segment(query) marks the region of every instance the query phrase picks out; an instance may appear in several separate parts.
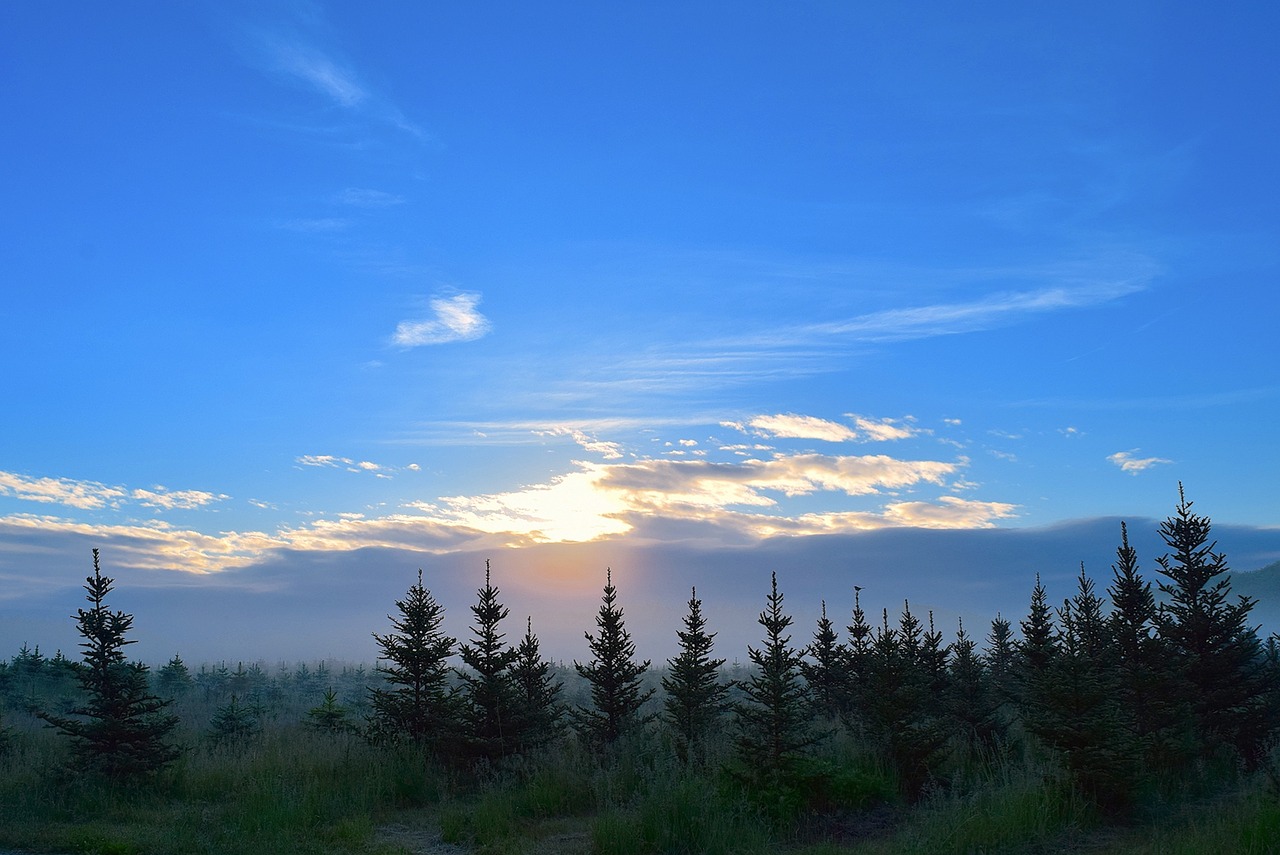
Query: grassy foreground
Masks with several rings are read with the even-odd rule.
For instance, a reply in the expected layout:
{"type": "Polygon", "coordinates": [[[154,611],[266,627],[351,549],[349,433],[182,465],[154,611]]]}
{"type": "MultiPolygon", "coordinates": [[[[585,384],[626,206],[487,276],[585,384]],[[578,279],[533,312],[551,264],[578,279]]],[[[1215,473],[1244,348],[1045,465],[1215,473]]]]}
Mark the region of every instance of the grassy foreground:
{"type": "Polygon", "coordinates": [[[178,763],[150,786],[116,790],[68,778],[63,769],[65,747],[54,733],[36,728],[18,732],[0,766],[0,847],[52,852],[145,855],[149,853],[227,853],[286,855],[297,853],[583,853],[638,855],[650,853],[795,853],[799,855],[1002,852],[1261,853],[1280,851],[1280,798],[1260,780],[1243,780],[1226,795],[1152,794],[1148,805],[1125,826],[1107,825],[1029,760],[982,779],[957,783],[910,809],[898,800],[895,780],[849,740],[835,740],[788,784],[766,793],[744,791],[718,764],[681,765],[662,736],[642,736],[601,757],[570,743],[496,768],[463,775],[429,765],[412,749],[374,748],[355,735],[322,733],[282,724],[233,749],[195,743],[178,763]]]}

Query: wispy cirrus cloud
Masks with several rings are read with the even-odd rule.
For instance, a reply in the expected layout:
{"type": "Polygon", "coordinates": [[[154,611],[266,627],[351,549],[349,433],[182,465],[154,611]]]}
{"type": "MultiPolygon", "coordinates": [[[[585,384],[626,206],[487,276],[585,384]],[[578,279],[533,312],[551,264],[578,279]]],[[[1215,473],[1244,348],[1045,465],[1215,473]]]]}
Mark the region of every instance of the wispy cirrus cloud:
{"type": "Polygon", "coordinates": [[[578,445],[585,450],[600,453],[605,460],[612,460],[621,459],[623,456],[620,443],[610,441],[600,440],[579,429],[561,426],[550,429],[537,431],[537,433],[553,436],[568,436],[578,445]]]}
{"type": "Polygon", "coordinates": [[[369,95],[352,70],[341,65],[317,49],[300,41],[264,37],[263,42],[270,54],[277,69],[308,85],[316,91],[342,106],[350,108],[355,107],[366,101],[369,95]]]}
{"type": "Polygon", "coordinates": [[[405,198],[388,192],[365,188],[349,187],[337,195],[335,199],[338,203],[360,208],[385,208],[405,204],[405,198]]]}
{"type": "Polygon", "coordinates": [[[400,109],[386,97],[367,86],[353,67],[317,45],[314,40],[300,33],[266,29],[251,30],[249,36],[257,63],[276,75],[311,90],[339,108],[390,125],[419,139],[426,139],[428,135],[419,127],[408,119],[400,109]]]}
{"type": "Polygon", "coordinates": [[[398,324],[392,336],[392,343],[403,348],[476,340],[487,334],[491,328],[491,322],[475,308],[481,300],[479,293],[463,292],[451,295],[432,298],[429,303],[432,316],[427,318],[404,320],[398,324]]]}
{"type": "MultiPolygon", "coordinates": [[[[376,463],[371,461],[333,455],[302,455],[295,458],[295,463],[301,467],[342,469],[354,473],[370,473],[380,478],[391,478],[393,473],[401,471],[401,467],[376,463]]],[[[416,462],[402,468],[408,471],[420,471],[421,467],[416,462]]]]}
{"type": "Polygon", "coordinates": [[[795,331],[809,337],[850,339],[867,342],[893,342],[974,332],[1014,323],[1025,317],[1107,303],[1144,290],[1156,271],[1150,267],[1137,274],[1111,279],[1054,285],[1035,289],[992,293],[974,300],[931,304],[874,312],[843,320],[805,326],[795,331]]]}
{"type": "Polygon", "coordinates": [[[1117,466],[1122,471],[1135,476],[1157,465],[1172,464],[1172,460],[1156,457],[1138,458],[1133,456],[1139,449],[1134,449],[1130,451],[1117,452],[1107,456],[1107,460],[1117,466]]]}

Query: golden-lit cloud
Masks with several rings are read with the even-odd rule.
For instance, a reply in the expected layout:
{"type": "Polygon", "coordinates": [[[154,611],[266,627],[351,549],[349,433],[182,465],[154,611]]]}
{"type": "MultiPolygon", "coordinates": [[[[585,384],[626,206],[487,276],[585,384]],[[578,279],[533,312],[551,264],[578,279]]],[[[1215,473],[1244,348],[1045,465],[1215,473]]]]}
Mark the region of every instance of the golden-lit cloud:
{"type": "Polygon", "coordinates": [[[857,438],[856,432],[845,425],[815,417],[792,414],[758,415],[747,422],[748,426],[765,437],[813,439],[835,442],[851,441],[857,438]]]}
{"type": "MultiPolygon", "coordinates": [[[[700,458],[655,457],[623,462],[574,461],[572,470],[520,489],[480,495],[456,495],[407,503],[391,514],[342,513],[273,531],[200,532],[156,521],[98,525],[47,516],[15,515],[0,519],[0,537],[4,531],[82,536],[111,544],[118,562],[139,567],[205,573],[247,566],[284,551],[347,551],[371,547],[437,553],[549,543],[579,543],[625,537],[635,542],[660,542],[671,536],[708,543],[748,543],[769,537],[840,533],[887,527],[983,528],[1013,515],[1014,505],[965,499],[948,494],[968,461],[910,460],[881,455],[774,454],[770,457],[716,461],[700,458]],[[857,498],[863,508],[795,513],[793,502],[803,498],[839,507],[857,498]],[[908,499],[901,495],[927,489],[941,495],[908,499]]],[[[168,491],[158,488],[109,495],[163,508],[196,507],[225,497],[199,491],[168,491]]],[[[20,483],[22,489],[69,497],[91,508],[108,499],[48,478],[54,486],[20,483]]],[[[303,465],[360,469],[352,459],[313,455],[303,465]]]]}
{"type": "Polygon", "coordinates": [[[159,484],[149,489],[131,489],[121,486],[113,486],[91,481],[52,477],[32,477],[16,473],[0,471],[0,495],[7,495],[21,500],[55,504],[83,510],[96,510],[106,508],[118,508],[131,503],[159,510],[193,509],[230,498],[226,495],[198,490],[169,490],[159,484]]]}
{"type": "Polygon", "coordinates": [[[749,430],[759,436],[767,438],[813,439],[829,442],[846,442],[891,441],[909,438],[918,434],[920,430],[912,425],[910,417],[901,420],[884,418],[877,419],[851,413],[847,415],[853,426],[812,416],[787,413],[755,416],[745,423],[731,422],[722,422],[723,426],[745,432],[749,430]]]}
{"type": "Polygon", "coordinates": [[[197,490],[183,490],[171,491],[157,485],[153,490],[135,489],[130,496],[141,505],[165,510],[182,509],[195,509],[211,503],[227,499],[226,495],[197,490]]]}
{"type": "Polygon", "coordinates": [[[10,472],[0,472],[0,495],[8,495],[22,500],[58,504],[81,509],[97,509],[120,502],[128,496],[128,491],[120,487],[113,487],[91,481],[46,477],[32,477],[10,472]]]}
{"type": "Polygon", "coordinates": [[[538,430],[534,433],[553,436],[568,436],[578,445],[585,450],[601,454],[604,459],[609,460],[621,459],[623,455],[620,445],[616,442],[600,440],[579,429],[565,426],[556,426],[546,430],[538,430]]]}

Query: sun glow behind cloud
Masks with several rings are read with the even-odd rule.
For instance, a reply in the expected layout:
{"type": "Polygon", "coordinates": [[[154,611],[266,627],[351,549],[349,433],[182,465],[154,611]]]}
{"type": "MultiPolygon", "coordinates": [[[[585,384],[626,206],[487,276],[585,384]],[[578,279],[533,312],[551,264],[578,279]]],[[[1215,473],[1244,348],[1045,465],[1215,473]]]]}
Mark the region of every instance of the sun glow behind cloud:
{"type": "MultiPolygon", "coordinates": [[[[119,545],[121,562],[150,569],[168,568],[203,573],[241,568],[282,551],[347,551],[369,547],[443,553],[460,550],[509,548],[532,544],[576,543],[623,538],[632,543],[658,543],[676,536],[688,542],[745,544],[771,537],[837,533],[888,527],[988,527],[1015,514],[1015,505],[952,496],[969,460],[910,459],[883,454],[843,455],[784,451],[760,445],[717,447],[721,459],[624,454],[624,445],[567,426],[530,430],[533,435],[566,437],[603,459],[572,461],[567,471],[516,489],[468,495],[454,494],[401,502],[395,511],[334,513],[299,524],[281,524],[262,531],[203,532],[160,520],[94,525],[62,517],[20,514],[0,518],[0,527],[13,532],[77,535],[119,545]]],[[[33,478],[0,472],[0,495],[83,510],[117,510],[132,502],[159,512],[197,508],[229,497],[205,491],[134,490],[60,478],[33,478]]],[[[334,455],[301,455],[294,460],[301,471],[342,470],[385,476],[388,471],[420,471],[416,465],[398,467],[334,455]]],[[[755,430],[801,440],[842,425],[792,414],[751,420],[755,430]]],[[[855,427],[842,426],[853,436],[879,440],[916,431],[889,421],[852,416],[855,427]]],[[[701,452],[700,442],[685,435],[659,445],[701,452]]],[[[278,514],[278,509],[255,499],[250,506],[278,514]]]]}

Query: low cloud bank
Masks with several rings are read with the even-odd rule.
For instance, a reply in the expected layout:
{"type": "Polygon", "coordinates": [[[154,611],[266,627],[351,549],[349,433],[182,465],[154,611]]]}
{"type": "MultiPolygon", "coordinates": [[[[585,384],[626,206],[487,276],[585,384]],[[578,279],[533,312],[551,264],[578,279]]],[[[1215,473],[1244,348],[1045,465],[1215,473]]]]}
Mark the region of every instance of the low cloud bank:
{"type": "MultiPolygon", "coordinates": [[[[369,633],[387,631],[387,616],[422,567],[426,583],[445,606],[447,632],[465,638],[473,599],[488,558],[511,614],[509,633],[516,634],[525,615],[531,615],[550,655],[566,662],[588,656],[582,632],[592,629],[606,567],[611,567],[640,656],[659,662],[675,653],[676,633],[690,587],[696,584],[721,656],[746,661],[746,645],[759,643],[758,614],[774,569],[795,623],[793,641],[807,644],[823,597],[833,618],[843,625],[852,606],[854,584],[863,587],[862,605],[874,617],[887,607],[892,620],[907,599],[923,620],[931,609],[938,625],[950,638],[960,616],[973,636],[983,636],[998,612],[1016,623],[1024,616],[1035,574],[1040,573],[1054,603],[1071,594],[1081,560],[1101,589],[1109,584],[1120,520],[1107,518],[1033,529],[960,530],[901,528],[842,534],[770,538],[752,546],[714,547],[685,543],[630,543],[625,540],[551,544],[433,554],[393,545],[340,551],[280,550],[265,559],[217,574],[176,573],[117,562],[124,545],[91,541],[102,548],[104,571],[118,580],[112,606],[136,614],[132,656],[160,663],[177,652],[190,662],[229,660],[297,661],[327,658],[372,662],[376,651],[369,633]]],[[[23,542],[6,537],[0,553],[0,656],[11,656],[24,642],[73,655],[78,641],[71,615],[81,603],[80,586],[89,570],[89,537],[66,532],[23,542]]],[[[1235,572],[1255,570],[1280,559],[1280,529],[1218,525],[1213,533],[1235,572]]],[[[1156,558],[1165,551],[1156,534],[1157,520],[1130,520],[1129,530],[1146,578],[1156,579],[1156,558]]],[[[1238,578],[1237,592],[1264,593],[1255,621],[1280,630],[1280,596],[1272,599],[1246,575],[1238,578]]]]}

